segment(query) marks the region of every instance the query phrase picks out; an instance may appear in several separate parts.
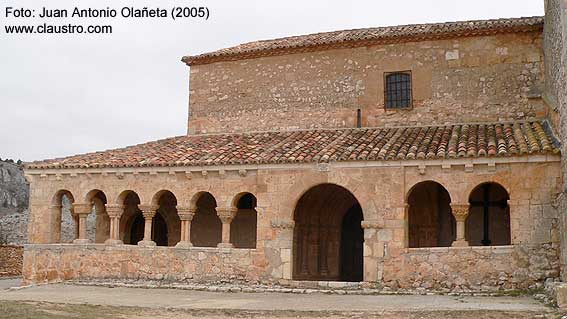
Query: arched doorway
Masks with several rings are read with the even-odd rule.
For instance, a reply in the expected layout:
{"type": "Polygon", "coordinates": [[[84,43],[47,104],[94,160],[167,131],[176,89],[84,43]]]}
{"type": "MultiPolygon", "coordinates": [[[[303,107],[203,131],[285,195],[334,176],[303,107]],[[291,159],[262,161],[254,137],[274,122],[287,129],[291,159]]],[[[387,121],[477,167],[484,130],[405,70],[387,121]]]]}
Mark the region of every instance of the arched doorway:
{"type": "Polygon", "coordinates": [[[429,247],[449,247],[456,238],[456,222],[454,217],[451,212],[450,204],[451,200],[448,191],[439,183],[432,181],[426,181],[416,184],[410,191],[408,197],[408,239],[410,248],[429,247]]]}
{"type": "Polygon", "coordinates": [[[470,210],[465,225],[465,238],[471,246],[483,246],[510,245],[511,241],[510,222],[510,212],[508,204],[509,195],[506,189],[497,183],[488,182],[490,183],[484,183],[476,187],[471,193],[469,198],[470,210]]]}
{"type": "Polygon", "coordinates": [[[295,223],[293,244],[294,254],[293,278],[299,280],[326,280],[363,281],[363,232],[361,224],[363,214],[360,204],[351,192],[340,186],[333,184],[321,184],[310,189],[301,197],[296,206],[294,214],[295,223]]]}

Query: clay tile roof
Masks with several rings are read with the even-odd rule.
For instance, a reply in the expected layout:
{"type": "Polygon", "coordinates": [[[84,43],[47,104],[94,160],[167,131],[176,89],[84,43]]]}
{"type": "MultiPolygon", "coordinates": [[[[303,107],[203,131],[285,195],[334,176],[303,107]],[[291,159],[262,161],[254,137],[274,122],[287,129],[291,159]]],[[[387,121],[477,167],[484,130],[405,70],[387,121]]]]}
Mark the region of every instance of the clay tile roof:
{"type": "Polygon", "coordinates": [[[225,134],[180,136],[117,149],[55,159],[27,163],[23,166],[29,169],[164,166],[205,166],[247,164],[308,163],[322,162],[430,159],[465,158],[476,157],[500,157],[539,154],[555,154],[559,152],[559,145],[546,121],[531,121],[527,122],[480,124],[457,124],[440,126],[418,127],[363,128],[341,129],[324,129],[225,134]]]}
{"type": "Polygon", "coordinates": [[[204,64],[220,61],[227,61],[304,52],[308,52],[339,48],[359,47],[371,45],[404,42],[434,40],[461,37],[491,35],[503,33],[530,32],[541,32],[543,28],[544,17],[524,17],[515,18],[438,23],[407,25],[358,29],[319,33],[251,42],[198,55],[182,57],[182,61],[189,65],[204,64]]]}

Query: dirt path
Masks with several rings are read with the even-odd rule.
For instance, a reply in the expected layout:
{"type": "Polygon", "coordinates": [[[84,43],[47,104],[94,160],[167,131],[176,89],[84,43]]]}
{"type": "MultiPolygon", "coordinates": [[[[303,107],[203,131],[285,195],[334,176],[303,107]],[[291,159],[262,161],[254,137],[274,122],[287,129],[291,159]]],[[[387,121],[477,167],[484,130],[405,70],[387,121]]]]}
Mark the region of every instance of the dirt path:
{"type": "Polygon", "coordinates": [[[84,318],[188,318],[250,318],[255,317],[284,319],[301,317],[316,318],[470,318],[557,318],[561,316],[553,309],[545,306],[530,297],[469,297],[425,295],[398,296],[340,295],[268,293],[229,293],[164,289],[116,288],[54,284],[14,290],[5,289],[0,291],[0,318],[58,318],[75,317],[84,318]]]}

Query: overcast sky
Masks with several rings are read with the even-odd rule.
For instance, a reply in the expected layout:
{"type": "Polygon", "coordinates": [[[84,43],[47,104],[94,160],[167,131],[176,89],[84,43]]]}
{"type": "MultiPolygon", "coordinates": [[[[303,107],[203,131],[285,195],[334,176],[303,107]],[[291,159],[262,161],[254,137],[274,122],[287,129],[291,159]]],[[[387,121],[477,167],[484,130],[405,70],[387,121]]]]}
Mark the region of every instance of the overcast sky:
{"type": "Polygon", "coordinates": [[[182,56],[201,53],[250,41],[333,30],[418,23],[543,15],[543,0],[489,0],[461,1],[452,0],[336,1],[325,0],[249,1],[222,0],[210,1],[86,1],[0,0],[0,158],[10,158],[28,161],[57,157],[126,146],[186,133],[188,98],[188,67],[179,61],[182,56]],[[34,8],[39,12],[43,6],[50,8],[72,9],[75,2],[82,8],[103,8],[107,6],[118,9],[124,6],[170,8],[174,6],[208,6],[210,11],[209,21],[158,19],[97,19],[92,23],[113,25],[113,33],[109,35],[6,35],[4,25],[38,24],[46,22],[55,24],[72,23],[89,24],[90,21],[78,19],[5,19],[5,10],[7,6],[34,8]]]}

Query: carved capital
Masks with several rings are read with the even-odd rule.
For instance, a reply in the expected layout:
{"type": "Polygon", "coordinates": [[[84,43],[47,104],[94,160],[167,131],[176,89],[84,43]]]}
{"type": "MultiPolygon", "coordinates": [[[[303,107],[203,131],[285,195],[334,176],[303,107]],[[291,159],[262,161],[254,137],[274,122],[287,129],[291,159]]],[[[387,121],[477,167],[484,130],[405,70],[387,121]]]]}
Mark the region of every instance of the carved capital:
{"type": "Polygon", "coordinates": [[[107,213],[110,218],[120,217],[122,214],[124,210],[124,206],[119,204],[105,204],[105,208],[107,213]]]}
{"type": "Polygon", "coordinates": [[[230,223],[235,216],[236,216],[237,210],[236,208],[217,208],[217,214],[221,220],[222,223],[230,223]]]}
{"type": "Polygon", "coordinates": [[[84,203],[74,203],[72,206],[73,212],[74,214],[79,215],[87,215],[91,213],[92,211],[92,204],[84,203]]]}
{"type": "Polygon", "coordinates": [[[457,221],[465,221],[469,213],[469,204],[450,204],[453,216],[454,216],[457,221]]]}
{"type": "Polygon", "coordinates": [[[375,220],[371,220],[367,221],[362,221],[361,223],[361,227],[364,229],[377,229],[384,228],[384,223],[383,221],[375,220]]]}
{"type": "Polygon", "coordinates": [[[275,219],[271,221],[271,226],[272,228],[287,229],[293,229],[295,225],[295,221],[286,219],[275,219]]]}
{"type": "Polygon", "coordinates": [[[142,212],[143,215],[145,219],[153,218],[155,216],[156,212],[159,207],[156,205],[138,205],[138,207],[142,212]]]}
{"type": "Polygon", "coordinates": [[[189,207],[185,207],[180,206],[176,207],[178,215],[180,219],[180,220],[184,220],[191,221],[193,218],[196,211],[195,209],[189,207]]]}

